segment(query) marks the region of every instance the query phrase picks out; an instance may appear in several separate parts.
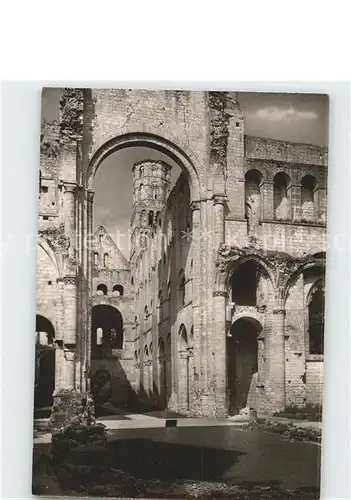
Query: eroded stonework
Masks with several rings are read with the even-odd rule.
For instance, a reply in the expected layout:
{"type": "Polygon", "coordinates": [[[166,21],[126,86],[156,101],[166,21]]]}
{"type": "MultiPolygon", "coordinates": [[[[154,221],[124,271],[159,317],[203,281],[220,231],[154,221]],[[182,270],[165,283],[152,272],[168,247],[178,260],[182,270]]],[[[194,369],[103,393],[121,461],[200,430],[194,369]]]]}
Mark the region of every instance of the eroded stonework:
{"type": "MultiPolygon", "coordinates": [[[[37,343],[46,342],[39,352],[54,351],[54,389],[90,390],[120,406],[162,407],[188,414],[220,416],[235,413],[247,405],[259,414],[270,414],[291,406],[321,405],[323,381],[324,285],[327,182],[327,150],[316,146],[250,137],[244,134],[245,119],[235,93],[98,89],[62,89],[60,119],[52,124],[43,123],[41,147],[37,313],[37,343]],[[164,152],[183,169],[175,187],[170,186],[171,165],[146,158],[133,167],[133,211],[131,219],[131,256],[123,256],[103,226],[93,233],[94,175],[102,161],[118,148],[142,146],[164,152]]],[[[40,388],[41,369],[38,364],[37,379],[40,388]]]]}

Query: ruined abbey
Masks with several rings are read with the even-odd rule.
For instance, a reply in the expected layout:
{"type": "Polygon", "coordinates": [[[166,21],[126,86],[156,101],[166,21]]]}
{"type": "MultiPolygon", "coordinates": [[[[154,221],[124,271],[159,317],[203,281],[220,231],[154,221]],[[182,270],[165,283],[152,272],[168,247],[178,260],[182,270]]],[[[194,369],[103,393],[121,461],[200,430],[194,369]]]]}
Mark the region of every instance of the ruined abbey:
{"type": "Polygon", "coordinates": [[[234,92],[165,91],[100,89],[62,89],[58,121],[42,124],[37,269],[36,366],[35,394],[37,406],[50,406],[57,390],[63,388],[92,392],[97,400],[121,407],[162,408],[189,415],[224,417],[249,407],[260,415],[270,415],[288,408],[321,405],[323,393],[324,294],[327,179],[327,150],[318,146],[265,139],[245,135],[245,118],[234,92]],[[175,184],[171,184],[171,165],[166,161],[145,159],[134,164],[132,171],[131,255],[124,255],[103,226],[94,228],[94,176],[103,160],[121,148],[143,147],[162,152],[180,167],[182,172],[175,184]]]}

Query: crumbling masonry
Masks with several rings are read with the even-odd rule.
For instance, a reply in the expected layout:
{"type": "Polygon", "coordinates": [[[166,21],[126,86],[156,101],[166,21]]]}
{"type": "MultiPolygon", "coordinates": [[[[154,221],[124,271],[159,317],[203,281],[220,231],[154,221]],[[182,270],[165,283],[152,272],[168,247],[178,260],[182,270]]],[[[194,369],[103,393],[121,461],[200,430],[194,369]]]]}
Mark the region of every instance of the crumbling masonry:
{"type": "Polygon", "coordinates": [[[323,381],[324,283],[326,216],[327,151],[319,147],[247,136],[244,132],[244,118],[235,93],[175,91],[62,89],[59,122],[44,124],[41,145],[40,190],[37,295],[37,350],[36,394],[38,405],[50,404],[54,389],[71,388],[81,391],[92,390],[101,401],[111,400],[116,405],[138,404],[152,408],[167,408],[183,413],[221,417],[249,406],[260,415],[278,412],[289,406],[319,405],[322,401],[323,381]],[[131,221],[131,257],[125,259],[103,227],[93,232],[94,176],[102,161],[118,149],[142,145],[163,152],[181,167],[182,173],[174,188],[170,189],[170,164],[146,159],[133,166],[133,211],[131,221]]]}

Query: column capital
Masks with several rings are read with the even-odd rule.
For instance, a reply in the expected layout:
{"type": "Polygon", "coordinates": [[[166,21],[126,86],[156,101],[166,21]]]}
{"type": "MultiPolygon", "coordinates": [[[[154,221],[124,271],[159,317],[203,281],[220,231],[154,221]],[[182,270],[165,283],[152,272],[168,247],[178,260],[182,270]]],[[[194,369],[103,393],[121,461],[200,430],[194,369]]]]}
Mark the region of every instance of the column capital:
{"type": "Polygon", "coordinates": [[[71,350],[65,350],[64,352],[64,356],[67,361],[74,361],[75,359],[75,355],[76,355],[75,351],[71,350]]]}
{"type": "Polygon", "coordinates": [[[224,195],[214,195],[212,198],[214,206],[215,205],[222,205],[224,206],[227,200],[227,197],[224,195]]]}
{"type": "Polygon", "coordinates": [[[95,192],[92,190],[87,190],[87,198],[88,202],[92,203],[94,199],[95,192]]]}
{"type": "Polygon", "coordinates": [[[190,209],[191,211],[200,210],[200,201],[192,201],[190,205],[190,209]]]}
{"type": "Polygon", "coordinates": [[[277,308],[273,309],[273,314],[278,315],[276,314],[280,314],[285,315],[286,311],[286,309],[281,307],[279,308],[277,308]]]}
{"type": "Polygon", "coordinates": [[[77,184],[75,182],[67,181],[63,181],[64,193],[69,192],[73,194],[75,193],[77,188],[77,184]]]}
{"type": "Polygon", "coordinates": [[[213,297],[222,297],[227,298],[228,296],[228,292],[224,290],[217,290],[213,292],[213,297]]]}
{"type": "Polygon", "coordinates": [[[69,275],[67,275],[60,279],[64,282],[65,285],[76,285],[77,281],[77,276],[69,275]]]}

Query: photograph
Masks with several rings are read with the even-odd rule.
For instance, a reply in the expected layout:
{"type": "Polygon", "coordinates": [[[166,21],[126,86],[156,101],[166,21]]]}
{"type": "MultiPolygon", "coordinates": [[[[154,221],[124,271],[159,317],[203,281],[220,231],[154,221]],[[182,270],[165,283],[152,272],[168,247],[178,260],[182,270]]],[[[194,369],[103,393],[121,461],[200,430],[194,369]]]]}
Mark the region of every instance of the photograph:
{"type": "Polygon", "coordinates": [[[38,168],[38,201],[35,333],[35,358],[32,493],[36,495],[66,497],[197,499],[320,499],[322,430],[325,302],[325,274],[328,251],[327,204],[329,101],[327,94],[200,90],[83,88],[43,87],[41,97],[40,164],[38,168]]]}

